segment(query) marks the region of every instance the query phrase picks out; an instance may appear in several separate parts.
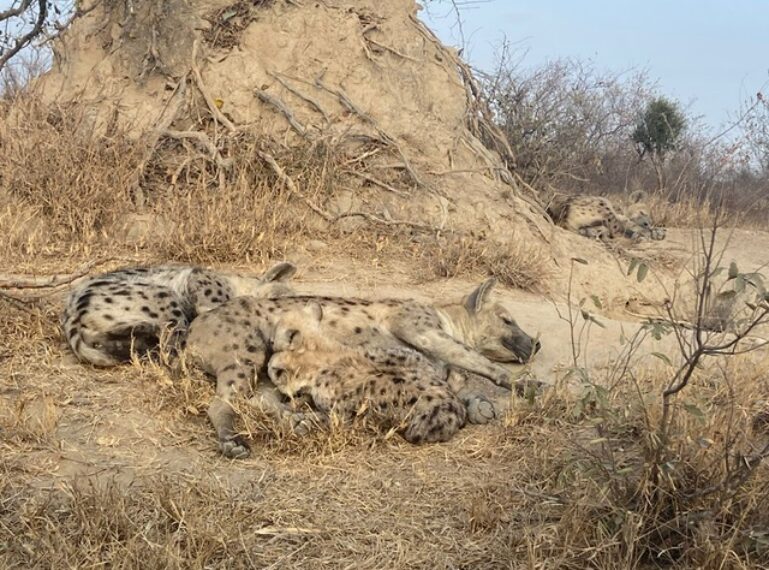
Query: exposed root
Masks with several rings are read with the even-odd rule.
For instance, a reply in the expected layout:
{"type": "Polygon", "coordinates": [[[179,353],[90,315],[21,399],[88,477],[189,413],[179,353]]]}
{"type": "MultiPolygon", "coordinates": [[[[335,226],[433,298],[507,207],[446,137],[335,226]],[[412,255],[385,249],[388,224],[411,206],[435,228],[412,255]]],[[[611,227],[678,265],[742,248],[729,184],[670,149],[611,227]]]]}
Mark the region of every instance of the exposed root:
{"type": "Polygon", "coordinates": [[[283,101],[261,89],[256,89],[255,92],[256,96],[262,101],[272,106],[280,112],[286,119],[291,127],[300,135],[306,138],[308,135],[307,128],[298,121],[290,110],[283,101]]]}

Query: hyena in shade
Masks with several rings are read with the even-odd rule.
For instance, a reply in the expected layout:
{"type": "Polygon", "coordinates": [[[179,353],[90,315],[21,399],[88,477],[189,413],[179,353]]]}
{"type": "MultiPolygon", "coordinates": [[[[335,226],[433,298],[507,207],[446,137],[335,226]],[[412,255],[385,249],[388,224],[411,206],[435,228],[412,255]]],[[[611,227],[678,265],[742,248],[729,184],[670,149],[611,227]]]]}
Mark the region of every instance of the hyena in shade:
{"type": "Polygon", "coordinates": [[[667,236],[664,228],[653,226],[649,208],[645,203],[646,194],[640,190],[629,195],[631,204],[623,211],[606,198],[597,196],[556,196],[546,210],[556,224],[586,237],[604,240],[623,236],[632,239],[648,238],[654,240],[662,240],[667,236]]]}
{"type": "Polygon", "coordinates": [[[268,375],[279,392],[291,399],[299,395],[307,395],[319,411],[325,414],[337,413],[346,421],[362,413],[373,414],[396,427],[407,441],[414,444],[447,441],[469,420],[473,423],[486,423],[495,416],[492,404],[484,398],[467,392],[463,374],[437,362],[410,348],[350,347],[329,339],[323,330],[323,314],[321,306],[311,301],[303,311],[288,314],[277,322],[273,344],[274,353],[268,364],[268,375]]]}
{"type": "Polygon", "coordinates": [[[80,284],[69,294],[61,319],[62,328],[68,344],[80,360],[98,366],[110,366],[130,360],[132,352],[141,354],[158,347],[162,337],[167,337],[169,348],[175,349],[182,345],[187,328],[195,316],[241,295],[260,297],[280,296],[292,292],[286,282],[297,270],[292,263],[280,263],[271,268],[263,276],[249,277],[188,266],[173,266],[137,267],[118,270],[93,277],[80,284]]]}
{"type": "Polygon", "coordinates": [[[508,389],[513,385],[511,373],[498,363],[527,362],[540,348],[540,343],[522,330],[504,307],[488,300],[495,280],[489,279],[460,302],[434,306],[407,299],[366,300],[313,296],[292,296],[270,299],[238,298],[200,316],[190,326],[186,350],[190,361],[217,378],[217,392],[209,408],[209,416],[216,431],[222,452],[235,458],[248,453],[245,443],[234,431],[235,413],[232,403],[234,398],[248,395],[251,391],[251,381],[259,375],[256,398],[270,405],[275,402],[274,391],[261,389],[268,386],[265,369],[271,353],[279,320],[287,315],[301,311],[310,303],[320,305],[323,315],[322,333],[340,343],[355,347],[390,349],[410,348],[435,361],[480,375],[508,389]]]}

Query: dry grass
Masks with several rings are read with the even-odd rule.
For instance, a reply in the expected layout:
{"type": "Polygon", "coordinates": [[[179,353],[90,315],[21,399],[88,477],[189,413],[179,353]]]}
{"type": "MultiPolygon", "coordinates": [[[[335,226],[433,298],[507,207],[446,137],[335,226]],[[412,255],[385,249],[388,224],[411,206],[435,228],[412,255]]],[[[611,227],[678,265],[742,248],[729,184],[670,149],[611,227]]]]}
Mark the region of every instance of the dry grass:
{"type": "Polygon", "coordinates": [[[451,278],[467,274],[484,276],[495,275],[503,285],[529,291],[536,290],[548,280],[552,273],[551,260],[542,246],[538,244],[530,244],[514,238],[505,244],[486,239],[469,236],[449,235],[422,245],[416,249],[416,255],[419,262],[426,270],[427,275],[442,278],[451,278]]]}
{"type": "MultiPolygon", "coordinates": [[[[754,568],[769,565],[769,472],[761,465],[743,485],[725,485],[766,437],[760,421],[769,397],[765,355],[709,362],[678,400],[664,478],[654,480],[648,464],[659,413],[659,392],[671,374],[667,367],[636,367],[620,380],[596,375],[581,389],[555,388],[539,402],[517,402],[506,422],[466,428],[447,444],[414,446],[372,424],[333,425],[300,439],[256,410],[245,413],[243,426],[250,434],[254,455],[244,462],[221,459],[204,412],[213,391],[210,380],[198,375],[177,375],[156,364],[141,362],[107,371],[77,364],[62,343],[57,330],[58,298],[20,305],[0,296],[0,566],[7,568],[245,568],[249,567],[334,568],[614,568],[651,567],[754,568]]],[[[263,140],[216,141],[223,158],[233,158],[233,167],[225,170],[180,141],[164,141],[161,156],[144,171],[149,212],[163,232],[140,253],[142,259],[248,262],[281,254],[304,237],[322,238],[349,255],[401,256],[417,260],[417,270],[439,278],[494,273],[506,284],[534,290],[547,275],[547,255],[523,242],[501,249],[473,237],[417,241],[410,231],[378,226],[376,233],[320,228],[304,202],[278,184],[275,173],[253,157],[263,140]]],[[[0,249],[6,266],[61,271],[74,257],[129,254],[135,247],[113,235],[136,209],[129,185],[140,160],[132,145],[116,135],[112,141],[90,141],[74,121],[49,121],[30,106],[25,127],[0,124],[0,144],[9,159],[0,168],[3,190],[0,214],[0,249]]],[[[350,159],[334,144],[316,144],[292,152],[269,147],[312,204],[322,207],[342,181],[338,170],[350,159]]]]}
{"type": "Polygon", "coordinates": [[[682,567],[750,568],[769,564],[766,544],[768,471],[759,467],[747,484],[731,489],[720,484],[767,435],[752,428],[769,400],[766,357],[744,357],[704,368],[677,403],[669,469],[664,480],[651,485],[647,456],[659,408],[658,394],[670,371],[666,366],[636,365],[632,377],[595,376],[596,386],[614,386],[600,398],[592,385],[581,391],[558,386],[539,402],[519,402],[504,423],[464,429],[448,444],[413,446],[373,425],[332,425],[299,439],[258,411],[246,411],[243,426],[251,435],[252,459],[232,462],[219,457],[204,411],[213,391],[210,381],[199,375],[175,376],[159,365],[144,362],[112,370],[98,370],[76,364],[50,328],[54,325],[46,308],[29,311],[4,308],[0,317],[6,356],[0,363],[0,563],[7,568],[85,567],[99,565],[127,568],[354,567],[358,568],[513,567],[551,568],[682,567]]]}

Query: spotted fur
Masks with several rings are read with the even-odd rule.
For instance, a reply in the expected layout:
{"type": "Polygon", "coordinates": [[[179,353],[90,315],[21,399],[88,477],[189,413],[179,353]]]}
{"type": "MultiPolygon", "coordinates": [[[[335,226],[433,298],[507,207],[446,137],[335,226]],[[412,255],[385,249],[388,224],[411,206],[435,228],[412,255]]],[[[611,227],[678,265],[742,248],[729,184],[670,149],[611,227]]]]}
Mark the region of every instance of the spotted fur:
{"type": "Polygon", "coordinates": [[[110,366],[129,360],[133,353],[141,354],[156,348],[166,338],[171,349],[177,348],[181,345],[190,322],[198,315],[239,295],[276,296],[291,292],[285,281],[295,273],[295,266],[289,263],[280,263],[260,277],[247,277],[188,266],[163,266],[126,268],[93,277],[80,284],[69,294],[61,319],[62,328],[68,344],[80,360],[99,366],[110,366]]]}
{"type": "Polygon", "coordinates": [[[554,198],[548,208],[548,213],[556,224],[586,237],[605,240],[624,236],[635,240],[643,238],[662,241],[666,236],[665,228],[653,226],[649,208],[645,203],[645,193],[638,191],[630,195],[630,204],[624,212],[606,198],[597,196],[575,196],[559,195],[554,198]]]}
{"type": "Polygon", "coordinates": [[[376,300],[307,296],[291,296],[273,299],[238,298],[198,317],[190,327],[186,352],[190,361],[217,378],[217,393],[209,408],[209,416],[216,431],[222,452],[230,457],[246,454],[248,449],[234,431],[235,414],[232,401],[251,394],[253,381],[258,377],[256,399],[281,411],[279,400],[269,388],[266,365],[275,346],[282,346],[278,326],[281,319],[301,311],[310,303],[318,305],[323,313],[322,331],[330,340],[353,347],[399,350],[409,347],[432,360],[475,373],[508,388],[512,386],[511,373],[498,363],[528,361],[540,347],[539,342],[525,333],[503,306],[488,300],[494,282],[491,278],[460,302],[436,307],[412,300],[394,299],[376,300]]]}

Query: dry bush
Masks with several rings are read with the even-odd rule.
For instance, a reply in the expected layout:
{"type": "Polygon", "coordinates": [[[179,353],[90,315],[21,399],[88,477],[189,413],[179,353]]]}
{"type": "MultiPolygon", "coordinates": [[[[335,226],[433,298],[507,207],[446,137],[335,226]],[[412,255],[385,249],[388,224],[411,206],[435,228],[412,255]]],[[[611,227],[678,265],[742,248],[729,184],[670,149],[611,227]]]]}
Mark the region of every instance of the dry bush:
{"type": "Polygon", "coordinates": [[[545,284],[552,273],[550,258],[545,250],[537,244],[530,244],[515,237],[505,244],[469,235],[450,235],[422,244],[415,250],[419,261],[425,268],[429,275],[442,278],[452,278],[465,274],[480,276],[494,275],[504,285],[529,291],[536,290],[545,284]]]}
{"type": "Polygon", "coordinates": [[[242,34],[253,20],[257,17],[257,10],[272,4],[273,0],[239,0],[210,13],[206,18],[210,23],[210,27],[204,31],[203,37],[206,42],[213,47],[227,50],[240,45],[242,34]]]}
{"type": "Polygon", "coordinates": [[[3,224],[0,250],[10,259],[18,254],[18,243],[26,238],[29,243],[24,254],[37,254],[81,249],[100,238],[131,205],[126,182],[135,170],[138,158],[136,145],[121,136],[98,138],[90,134],[86,116],[76,109],[43,107],[33,94],[14,99],[6,117],[0,123],[0,141],[5,157],[0,172],[3,188],[0,198],[0,220],[3,224]]]}

